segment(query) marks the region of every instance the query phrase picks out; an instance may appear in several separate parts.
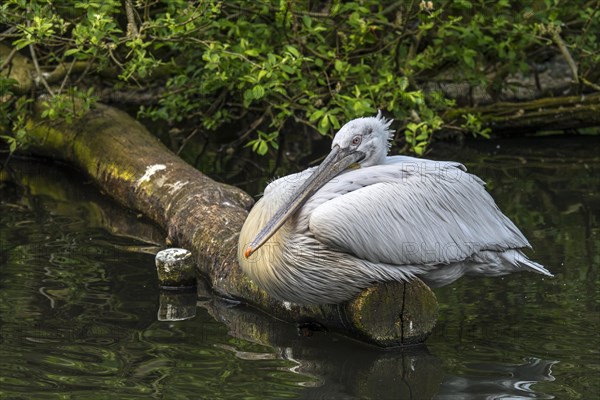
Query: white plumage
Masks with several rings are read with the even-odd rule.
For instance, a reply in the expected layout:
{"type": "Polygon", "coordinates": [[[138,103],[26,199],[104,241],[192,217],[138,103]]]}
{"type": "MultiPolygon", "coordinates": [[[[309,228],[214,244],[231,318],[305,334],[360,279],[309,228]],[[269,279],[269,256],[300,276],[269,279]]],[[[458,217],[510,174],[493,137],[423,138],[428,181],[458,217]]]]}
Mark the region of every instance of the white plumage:
{"type": "Polygon", "coordinates": [[[374,282],[410,279],[416,275],[432,286],[442,285],[470,273],[499,275],[523,268],[551,276],[544,267],[528,259],[520,250],[530,245],[519,230],[498,208],[479,178],[466,172],[465,167],[455,162],[442,162],[402,156],[386,157],[391,135],[390,122],[379,116],[356,119],[343,126],[334,139],[331,153],[321,166],[274,180],[265,190],[264,194],[251,211],[241,231],[239,245],[239,261],[245,272],[260,286],[272,295],[281,299],[303,304],[338,303],[347,300],[374,282]]]}

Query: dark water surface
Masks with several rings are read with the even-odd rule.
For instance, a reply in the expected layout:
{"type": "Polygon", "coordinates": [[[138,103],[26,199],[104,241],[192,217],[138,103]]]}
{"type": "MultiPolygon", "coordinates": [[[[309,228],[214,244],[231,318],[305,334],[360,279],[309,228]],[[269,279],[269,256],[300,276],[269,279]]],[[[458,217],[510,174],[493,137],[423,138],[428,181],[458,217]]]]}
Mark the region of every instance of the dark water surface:
{"type": "Polygon", "coordinates": [[[319,332],[311,337],[300,337],[295,326],[273,320],[250,309],[226,303],[203,292],[196,306],[194,293],[191,297],[195,318],[178,321],[159,321],[159,306],[163,316],[173,295],[158,291],[152,255],[164,245],[162,233],[146,221],[112,203],[81,176],[66,168],[31,162],[13,162],[11,171],[0,171],[0,399],[59,398],[163,398],[168,399],[207,398],[328,398],[497,399],[501,398],[600,399],[600,277],[600,144],[594,138],[550,138],[546,139],[486,142],[475,147],[439,149],[431,158],[460,160],[486,181],[500,208],[521,228],[536,250],[529,255],[553,271],[554,279],[527,272],[499,278],[466,277],[435,291],[441,306],[439,322],[425,346],[385,352],[336,335],[319,332]]]}

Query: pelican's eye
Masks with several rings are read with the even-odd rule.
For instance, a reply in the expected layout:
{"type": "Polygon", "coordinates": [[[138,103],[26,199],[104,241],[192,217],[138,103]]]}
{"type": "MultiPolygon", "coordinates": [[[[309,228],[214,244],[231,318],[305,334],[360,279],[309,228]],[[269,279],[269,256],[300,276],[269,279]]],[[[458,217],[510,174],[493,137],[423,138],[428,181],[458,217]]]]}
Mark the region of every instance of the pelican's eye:
{"type": "Polygon", "coordinates": [[[351,142],[353,146],[358,146],[361,142],[361,136],[355,136],[354,138],[353,136],[352,142],[351,142]]]}

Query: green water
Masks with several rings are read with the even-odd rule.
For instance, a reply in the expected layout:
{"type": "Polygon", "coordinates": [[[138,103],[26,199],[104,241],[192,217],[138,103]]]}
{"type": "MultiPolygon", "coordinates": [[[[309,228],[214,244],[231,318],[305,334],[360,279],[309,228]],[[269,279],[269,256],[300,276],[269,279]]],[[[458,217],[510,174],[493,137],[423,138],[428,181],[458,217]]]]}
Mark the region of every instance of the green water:
{"type": "Polygon", "coordinates": [[[600,145],[596,139],[549,139],[533,141],[487,142],[475,148],[439,149],[432,157],[462,161],[486,181],[500,208],[520,226],[534,247],[531,257],[551,269],[555,279],[525,272],[500,278],[466,277],[436,291],[441,307],[439,322],[425,346],[403,350],[382,351],[330,333],[318,332],[310,337],[301,336],[294,325],[279,322],[247,308],[220,301],[202,290],[196,305],[196,296],[183,295],[196,316],[183,321],[159,321],[157,315],[170,295],[158,290],[152,255],[164,245],[162,232],[140,217],[116,206],[80,175],[66,168],[31,162],[16,162],[0,176],[0,399],[59,398],[161,398],[168,399],[207,398],[384,398],[440,399],[519,398],[591,399],[600,397],[600,297],[598,292],[600,260],[600,145]]]}

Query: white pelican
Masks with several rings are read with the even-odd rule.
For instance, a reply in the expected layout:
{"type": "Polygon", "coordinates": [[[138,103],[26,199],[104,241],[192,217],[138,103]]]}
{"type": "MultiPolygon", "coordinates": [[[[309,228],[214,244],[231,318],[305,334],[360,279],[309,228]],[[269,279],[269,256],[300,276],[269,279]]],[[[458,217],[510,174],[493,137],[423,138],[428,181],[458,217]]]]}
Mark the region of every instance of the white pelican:
{"type": "Polygon", "coordinates": [[[466,172],[466,168],[458,162],[444,162],[401,156],[387,156],[393,132],[390,128],[391,120],[386,120],[380,113],[375,117],[359,118],[346,123],[334,137],[331,151],[320,166],[277,179],[269,184],[247,218],[240,234],[238,256],[241,267],[256,283],[274,297],[299,304],[339,303],[349,299],[375,282],[409,280],[416,275],[433,287],[450,282],[465,274],[502,275],[522,268],[553,276],[541,265],[528,259],[520,250],[531,246],[518,228],[501,212],[479,178],[466,172]]]}

